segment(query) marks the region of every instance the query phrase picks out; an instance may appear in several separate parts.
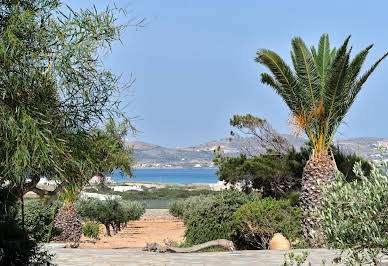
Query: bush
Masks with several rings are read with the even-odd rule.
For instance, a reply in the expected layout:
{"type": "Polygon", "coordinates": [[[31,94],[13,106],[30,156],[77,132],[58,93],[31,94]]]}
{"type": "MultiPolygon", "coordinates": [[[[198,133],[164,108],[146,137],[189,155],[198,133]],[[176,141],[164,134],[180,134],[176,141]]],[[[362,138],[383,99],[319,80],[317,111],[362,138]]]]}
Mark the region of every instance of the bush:
{"type": "Polygon", "coordinates": [[[380,253],[388,254],[388,209],[387,205],[388,199],[388,166],[386,162],[382,168],[372,167],[369,178],[364,177],[361,163],[354,164],[354,173],[358,175],[360,180],[348,183],[344,175],[339,174],[337,180],[323,188],[323,201],[321,207],[315,211],[315,215],[320,221],[320,225],[330,248],[350,249],[349,257],[346,259],[352,264],[357,264],[365,265],[371,263],[377,259],[377,254],[380,253]]]}
{"type": "Polygon", "coordinates": [[[169,213],[175,217],[182,219],[183,219],[183,217],[185,209],[185,201],[183,200],[177,200],[179,201],[174,201],[172,202],[168,205],[169,213]]]}
{"type": "Polygon", "coordinates": [[[246,203],[237,210],[232,216],[233,224],[233,233],[236,237],[246,243],[246,248],[268,249],[269,241],[275,233],[282,233],[285,237],[291,241],[302,238],[301,231],[301,210],[297,207],[292,207],[289,201],[285,200],[277,200],[268,197],[260,201],[246,203]]]}
{"type": "MultiPolygon", "coordinates": [[[[53,226],[54,217],[58,210],[58,204],[52,203],[46,204],[42,201],[38,199],[25,200],[24,210],[25,216],[25,229],[35,240],[39,242],[44,241],[44,242],[49,241],[53,232],[53,236],[58,232],[53,226]]],[[[21,211],[19,211],[18,220],[21,224],[21,211]]]]}
{"type": "Polygon", "coordinates": [[[253,192],[247,195],[243,192],[232,190],[227,190],[218,193],[212,196],[202,196],[186,200],[183,215],[186,228],[185,235],[187,245],[194,245],[217,239],[225,239],[232,240],[232,235],[231,218],[234,212],[242,205],[248,202],[258,200],[261,198],[260,194],[253,192]]]}
{"type": "Polygon", "coordinates": [[[53,256],[46,251],[40,249],[37,241],[29,238],[29,231],[23,230],[17,218],[20,205],[18,202],[19,196],[17,189],[9,190],[8,188],[0,186],[0,265],[50,265],[50,262],[53,256]]]}
{"type": "Polygon", "coordinates": [[[51,261],[53,256],[49,252],[45,250],[41,250],[40,247],[36,241],[28,238],[28,233],[21,228],[14,220],[9,220],[2,217],[0,220],[0,265],[51,265],[51,261]]]}
{"type": "Polygon", "coordinates": [[[100,231],[100,223],[96,222],[88,222],[84,224],[82,228],[83,234],[84,236],[96,239],[98,239],[100,231]]]}

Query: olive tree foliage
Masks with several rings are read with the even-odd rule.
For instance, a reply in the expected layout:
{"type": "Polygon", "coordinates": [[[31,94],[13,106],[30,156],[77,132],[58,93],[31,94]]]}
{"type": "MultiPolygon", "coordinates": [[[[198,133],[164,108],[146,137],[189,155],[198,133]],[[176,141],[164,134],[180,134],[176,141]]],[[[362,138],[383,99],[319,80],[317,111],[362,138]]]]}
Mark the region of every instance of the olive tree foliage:
{"type": "Polygon", "coordinates": [[[111,232],[110,228],[112,227],[115,234],[122,229],[121,228],[126,226],[127,222],[140,219],[141,215],[145,212],[145,204],[139,202],[133,201],[120,201],[116,199],[109,199],[104,200],[92,199],[83,199],[77,202],[75,206],[78,212],[79,212],[83,219],[99,222],[105,226],[106,230],[106,235],[111,237],[111,232]]]}
{"type": "Polygon", "coordinates": [[[96,164],[99,150],[96,145],[105,138],[104,146],[111,144],[106,139],[110,133],[100,133],[95,129],[110,117],[127,122],[120,110],[119,96],[129,85],[120,81],[120,75],[116,75],[104,66],[101,56],[103,52],[110,51],[112,43],[119,40],[123,30],[127,25],[119,24],[117,19],[121,9],[107,7],[103,12],[94,8],[75,11],[68,7],[64,7],[59,0],[47,0],[25,1],[7,0],[0,3],[0,122],[0,184],[18,188],[23,194],[31,190],[40,194],[53,195],[65,184],[77,182],[82,183],[102,166],[96,164]],[[42,176],[58,181],[59,185],[55,191],[44,191],[35,187],[42,176]]]}
{"type": "Polygon", "coordinates": [[[340,172],[336,181],[324,188],[322,206],[315,210],[315,216],[319,219],[321,227],[328,242],[329,247],[333,248],[346,250],[347,254],[346,261],[347,265],[378,265],[379,257],[383,254],[388,255],[388,209],[387,205],[388,199],[388,162],[383,162],[381,167],[373,166],[369,177],[365,176],[360,162],[354,165],[354,172],[361,178],[353,182],[346,182],[345,178],[340,172]]]}

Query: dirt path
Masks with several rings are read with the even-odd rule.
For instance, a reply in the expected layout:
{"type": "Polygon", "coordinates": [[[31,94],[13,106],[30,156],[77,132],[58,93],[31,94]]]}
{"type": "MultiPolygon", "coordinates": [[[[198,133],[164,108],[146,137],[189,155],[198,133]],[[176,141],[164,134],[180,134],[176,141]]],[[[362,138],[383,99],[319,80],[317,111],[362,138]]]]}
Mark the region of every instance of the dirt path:
{"type": "Polygon", "coordinates": [[[140,249],[146,246],[146,242],[155,242],[162,243],[166,240],[178,243],[183,242],[183,237],[185,228],[183,222],[175,218],[168,213],[168,210],[147,209],[145,214],[141,218],[140,220],[128,223],[127,227],[122,230],[117,234],[110,237],[104,236],[105,232],[105,228],[101,226],[100,240],[95,240],[84,237],[81,238],[80,248],[121,248],[140,249]]]}

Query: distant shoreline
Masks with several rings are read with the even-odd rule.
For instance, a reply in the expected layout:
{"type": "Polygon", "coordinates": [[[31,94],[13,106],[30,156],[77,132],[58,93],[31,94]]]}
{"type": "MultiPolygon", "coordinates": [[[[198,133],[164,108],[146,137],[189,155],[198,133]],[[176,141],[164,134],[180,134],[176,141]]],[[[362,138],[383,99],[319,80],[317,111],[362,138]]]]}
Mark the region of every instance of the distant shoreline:
{"type": "Polygon", "coordinates": [[[129,182],[133,183],[140,182],[159,183],[174,184],[213,184],[218,182],[218,176],[215,174],[218,169],[212,168],[176,168],[178,169],[170,168],[135,168],[132,172],[133,176],[130,178],[125,175],[125,172],[122,176],[119,171],[115,171],[113,174],[109,175],[112,181],[119,182],[129,182]]]}

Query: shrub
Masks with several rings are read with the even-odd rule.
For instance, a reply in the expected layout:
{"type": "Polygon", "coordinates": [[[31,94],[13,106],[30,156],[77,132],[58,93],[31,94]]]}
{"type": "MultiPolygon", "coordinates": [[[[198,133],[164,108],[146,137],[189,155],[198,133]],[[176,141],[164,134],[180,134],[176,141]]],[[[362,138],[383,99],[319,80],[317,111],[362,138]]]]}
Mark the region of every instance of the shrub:
{"type": "MultiPolygon", "coordinates": [[[[34,199],[25,201],[24,210],[25,215],[24,219],[25,227],[26,231],[38,242],[43,241],[49,241],[50,236],[52,231],[54,235],[58,232],[56,229],[52,230],[53,223],[55,215],[58,210],[58,204],[52,203],[46,204],[42,201],[38,199],[34,199]]],[[[18,220],[21,224],[21,212],[19,210],[18,220]]]]}
{"type": "Polygon", "coordinates": [[[285,200],[277,200],[269,197],[259,201],[246,203],[237,210],[232,216],[233,224],[233,234],[239,239],[246,243],[246,248],[268,249],[269,241],[275,233],[281,233],[288,239],[292,241],[301,238],[301,210],[297,207],[292,207],[289,201],[285,200]]]}
{"type": "Polygon", "coordinates": [[[29,231],[23,230],[17,218],[18,212],[20,205],[18,204],[19,192],[15,189],[11,190],[0,186],[0,265],[51,265],[50,262],[53,256],[47,251],[41,250],[36,240],[29,238],[29,231]]]}
{"type": "Polygon", "coordinates": [[[40,249],[40,247],[36,241],[28,238],[28,232],[24,231],[19,224],[18,224],[13,220],[4,219],[4,217],[0,217],[0,265],[51,265],[50,261],[51,261],[53,256],[48,251],[40,249]]]}
{"type": "Polygon", "coordinates": [[[183,219],[183,217],[185,209],[185,201],[183,200],[177,200],[179,201],[174,201],[172,202],[168,205],[169,213],[175,217],[182,219],[183,219]]]}
{"type": "Polygon", "coordinates": [[[84,236],[96,239],[98,239],[98,238],[100,231],[100,223],[96,222],[88,222],[84,224],[82,228],[83,234],[84,236]]]}
{"type": "Polygon", "coordinates": [[[346,180],[344,175],[339,174],[337,180],[323,189],[323,201],[321,207],[315,211],[315,215],[320,221],[320,225],[330,248],[349,249],[349,255],[346,260],[351,264],[363,265],[375,263],[377,259],[378,253],[388,254],[388,209],[387,205],[388,199],[388,166],[385,162],[382,168],[372,167],[369,178],[364,177],[361,163],[354,164],[354,173],[358,175],[360,180],[349,183],[346,180]]]}
{"type": "Polygon", "coordinates": [[[288,193],[287,198],[289,201],[292,207],[293,205],[294,207],[299,205],[300,192],[298,191],[292,191],[288,193]]]}
{"type": "Polygon", "coordinates": [[[260,194],[253,192],[247,195],[243,192],[232,190],[226,190],[211,196],[202,196],[185,200],[185,211],[183,212],[184,222],[186,227],[185,236],[187,244],[192,245],[198,244],[217,239],[226,239],[231,240],[232,236],[231,218],[233,213],[242,205],[250,201],[258,200],[261,198],[260,194]]]}

